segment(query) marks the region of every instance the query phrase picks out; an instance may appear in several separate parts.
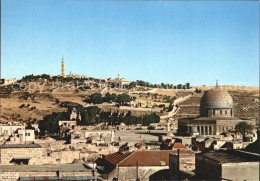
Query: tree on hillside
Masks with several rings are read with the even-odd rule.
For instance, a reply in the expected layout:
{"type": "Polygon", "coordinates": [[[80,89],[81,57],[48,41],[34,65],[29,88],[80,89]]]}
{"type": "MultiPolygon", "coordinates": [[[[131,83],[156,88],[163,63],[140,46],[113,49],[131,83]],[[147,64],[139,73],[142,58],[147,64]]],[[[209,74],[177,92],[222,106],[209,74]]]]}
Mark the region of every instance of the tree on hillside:
{"type": "Polygon", "coordinates": [[[112,93],[114,94],[110,94],[109,92],[107,93],[106,94],[103,100],[105,101],[103,102],[115,102],[117,98],[116,94],[112,93]]]}
{"type": "Polygon", "coordinates": [[[58,134],[59,130],[59,128],[58,121],[63,120],[67,120],[68,118],[68,114],[65,112],[53,112],[52,114],[45,116],[44,116],[43,120],[39,121],[39,127],[41,135],[49,134],[52,135],[58,134]]]}
{"type": "Polygon", "coordinates": [[[105,97],[103,99],[104,102],[110,102],[111,100],[111,96],[110,98],[111,94],[109,93],[110,92],[106,93],[105,97]]]}
{"type": "Polygon", "coordinates": [[[190,88],[190,83],[186,83],[186,85],[185,83],[186,89],[190,89],[191,87],[190,88]]]}
{"type": "Polygon", "coordinates": [[[136,82],[130,82],[130,84],[126,86],[129,90],[130,89],[134,87],[136,87],[136,82]]]}
{"type": "Polygon", "coordinates": [[[85,110],[85,112],[91,117],[89,118],[93,118],[97,115],[97,113],[98,115],[101,110],[99,107],[95,106],[89,106],[91,107],[87,107],[85,110]]]}
{"type": "Polygon", "coordinates": [[[111,97],[111,102],[116,102],[117,96],[114,92],[112,95],[111,93],[110,99],[111,97]]]}
{"type": "Polygon", "coordinates": [[[116,102],[120,104],[120,105],[124,105],[124,103],[132,101],[131,100],[131,99],[129,95],[125,93],[121,94],[120,93],[117,97],[117,98],[116,102]]]}
{"type": "Polygon", "coordinates": [[[78,115],[76,120],[78,125],[90,125],[96,123],[94,117],[96,117],[97,114],[99,114],[101,109],[96,106],[92,106],[85,108],[81,105],[76,105],[78,106],[72,106],[68,107],[68,111],[67,111],[69,115],[70,115],[73,109],[75,108],[80,115],[81,117],[81,119],[80,120],[78,115]]]}
{"type": "Polygon", "coordinates": [[[95,104],[101,104],[103,102],[102,95],[101,93],[93,93],[95,94],[91,94],[90,97],[90,101],[95,104]]]}
{"type": "Polygon", "coordinates": [[[177,87],[177,89],[182,89],[183,88],[182,84],[178,84],[177,87]]]}
{"type": "Polygon", "coordinates": [[[144,126],[148,126],[152,123],[159,123],[160,121],[160,117],[155,113],[150,114],[152,115],[147,115],[143,117],[142,122],[142,123],[144,126]]]}

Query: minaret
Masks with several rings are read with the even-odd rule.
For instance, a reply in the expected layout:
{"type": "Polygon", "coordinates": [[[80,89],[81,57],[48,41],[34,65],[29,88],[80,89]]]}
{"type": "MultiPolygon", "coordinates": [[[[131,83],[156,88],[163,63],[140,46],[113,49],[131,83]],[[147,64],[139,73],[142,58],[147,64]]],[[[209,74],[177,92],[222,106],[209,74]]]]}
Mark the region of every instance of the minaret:
{"type": "Polygon", "coordinates": [[[64,58],[62,56],[61,69],[61,76],[64,77],[65,77],[65,65],[64,58]]]}
{"type": "Polygon", "coordinates": [[[120,76],[121,76],[120,72],[118,72],[118,80],[120,80],[120,76]]]}
{"type": "Polygon", "coordinates": [[[216,80],[216,87],[218,87],[218,80],[216,80]]]}

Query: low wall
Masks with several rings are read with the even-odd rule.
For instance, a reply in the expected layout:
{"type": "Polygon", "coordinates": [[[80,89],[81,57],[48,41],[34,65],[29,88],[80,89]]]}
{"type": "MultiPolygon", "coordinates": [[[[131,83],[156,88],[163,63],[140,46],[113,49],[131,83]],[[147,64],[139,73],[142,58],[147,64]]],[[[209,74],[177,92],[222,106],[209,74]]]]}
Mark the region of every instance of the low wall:
{"type": "Polygon", "coordinates": [[[2,172],[1,170],[0,175],[0,180],[3,181],[17,181],[19,177],[19,172],[2,172]]]}
{"type": "MultiPolygon", "coordinates": [[[[0,180],[3,181],[16,181],[20,178],[18,177],[56,177],[57,175],[58,174],[54,171],[47,172],[41,171],[43,172],[39,171],[40,172],[36,171],[38,172],[0,172],[0,180]]],[[[76,176],[92,176],[92,173],[88,172],[74,172],[71,171],[67,172],[59,172],[59,177],[76,176]]]]}

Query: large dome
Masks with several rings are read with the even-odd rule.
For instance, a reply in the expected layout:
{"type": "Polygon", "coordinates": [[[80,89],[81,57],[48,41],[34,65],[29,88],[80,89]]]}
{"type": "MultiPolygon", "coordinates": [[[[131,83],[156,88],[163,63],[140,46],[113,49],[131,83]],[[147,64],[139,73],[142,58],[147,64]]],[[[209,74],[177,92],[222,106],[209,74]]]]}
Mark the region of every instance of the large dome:
{"type": "Polygon", "coordinates": [[[205,92],[201,99],[200,106],[202,108],[233,108],[233,100],[231,96],[226,90],[222,90],[218,88],[213,88],[215,89],[211,89],[207,91],[205,91],[205,92]]]}

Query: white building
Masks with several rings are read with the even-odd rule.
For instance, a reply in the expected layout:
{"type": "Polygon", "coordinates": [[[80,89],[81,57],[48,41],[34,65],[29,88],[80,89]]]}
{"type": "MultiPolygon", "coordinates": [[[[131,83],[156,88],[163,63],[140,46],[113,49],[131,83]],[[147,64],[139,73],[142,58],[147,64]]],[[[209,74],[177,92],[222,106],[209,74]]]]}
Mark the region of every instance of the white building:
{"type": "Polygon", "coordinates": [[[9,136],[13,134],[13,133],[19,129],[25,129],[25,126],[21,125],[0,125],[0,135],[9,136]]]}
{"type": "Polygon", "coordinates": [[[13,79],[0,79],[0,85],[6,85],[14,83],[17,81],[15,78],[11,78],[13,79]]]}
{"type": "Polygon", "coordinates": [[[16,144],[31,143],[35,140],[35,136],[34,131],[33,129],[19,129],[17,132],[13,133],[10,137],[10,141],[6,142],[6,144],[16,144]]]}

